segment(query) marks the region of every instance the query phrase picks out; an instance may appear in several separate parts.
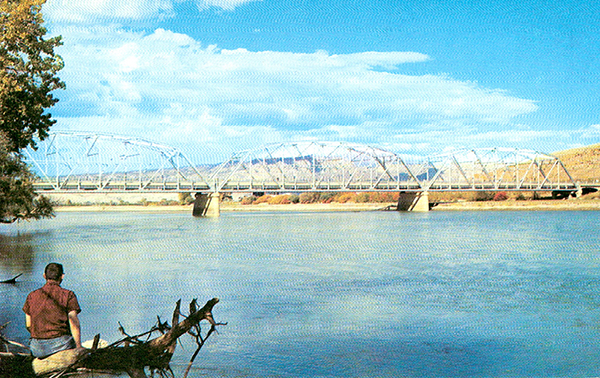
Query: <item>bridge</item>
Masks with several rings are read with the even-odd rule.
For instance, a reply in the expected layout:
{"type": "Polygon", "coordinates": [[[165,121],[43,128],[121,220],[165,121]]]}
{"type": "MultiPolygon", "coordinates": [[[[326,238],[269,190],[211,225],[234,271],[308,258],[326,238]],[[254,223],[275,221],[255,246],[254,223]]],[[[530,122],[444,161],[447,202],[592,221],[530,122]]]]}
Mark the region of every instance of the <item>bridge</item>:
{"type": "Polygon", "coordinates": [[[312,141],[269,144],[250,150],[236,152],[228,159],[219,163],[194,163],[176,148],[136,138],[101,134],[56,132],[38,144],[38,150],[28,148],[24,152],[29,164],[39,177],[34,186],[37,192],[71,193],[110,192],[133,193],[167,192],[196,194],[195,214],[203,215],[218,203],[219,194],[226,193],[374,192],[401,192],[399,208],[406,210],[429,210],[427,194],[433,192],[472,191],[542,191],[565,195],[581,190],[557,157],[535,151],[505,148],[467,149],[431,156],[404,155],[371,146],[341,142],[320,142],[312,141]]]}

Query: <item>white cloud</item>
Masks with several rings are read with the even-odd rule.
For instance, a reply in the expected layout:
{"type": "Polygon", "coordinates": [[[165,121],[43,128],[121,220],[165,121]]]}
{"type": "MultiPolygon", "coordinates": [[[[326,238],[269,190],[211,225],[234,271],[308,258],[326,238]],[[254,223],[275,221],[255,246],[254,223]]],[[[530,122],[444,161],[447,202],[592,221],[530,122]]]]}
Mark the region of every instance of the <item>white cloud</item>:
{"type": "Polygon", "coordinates": [[[173,9],[173,5],[171,0],[87,0],[83,1],[75,0],[48,0],[43,9],[46,17],[49,21],[56,23],[101,23],[112,20],[138,20],[146,18],[172,15],[173,9]]]}
{"type": "Polygon", "coordinates": [[[595,124],[582,129],[580,133],[581,133],[582,137],[588,139],[593,139],[600,140],[600,124],[595,124]]]}
{"type": "MultiPolygon", "coordinates": [[[[115,26],[68,26],[54,32],[64,35],[66,44],[60,51],[65,61],[65,68],[60,75],[67,85],[67,91],[57,93],[61,100],[52,113],[61,118],[57,127],[81,129],[80,125],[160,140],[165,143],[247,143],[294,138],[346,139],[381,143],[410,130],[413,135],[435,132],[438,139],[456,137],[457,133],[486,132],[500,124],[509,124],[514,117],[535,111],[538,107],[532,101],[511,96],[502,91],[487,89],[472,83],[436,75],[409,76],[401,73],[403,64],[423,62],[429,59],[428,55],[412,52],[371,52],[331,55],[326,52],[298,53],[268,51],[254,52],[244,49],[222,50],[214,46],[204,46],[189,36],[162,29],[146,34],[127,31],[115,26]]],[[[398,141],[423,147],[422,141],[398,141]]]]}
{"type": "Polygon", "coordinates": [[[509,123],[503,124],[493,124],[494,127],[490,127],[485,124],[443,121],[424,126],[418,129],[407,131],[401,130],[393,135],[391,139],[393,145],[403,144],[407,146],[411,146],[410,150],[424,150],[429,154],[441,148],[452,149],[486,147],[486,148],[499,147],[518,148],[537,151],[550,154],[554,152],[572,147],[575,139],[579,136],[573,131],[545,128],[533,129],[522,125],[509,123]]]}
{"type": "Polygon", "coordinates": [[[421,62],[429,60],[428,56],[424,54],[413,52],[366,52],[343,55],[333,55],[328,59],[333,62],[338,60],[344,64],[352,62],[356,65],[370,68],[380,66],[389,69],[397,68],[399,63],[412,63],[421,62]]]}
{"type": "Polygon", "coordinates": [[[160,119],[135,115],[129,116],[57,117],[57,123],[52,131],[74,131],[92,133],[104,133],[139,138],[178,148],[186,154],[191,160],[201,163],[218,163],[224,161],[237,151],[251,149],[264,144],[279,142],[290,138],[286,133],[268,126],[227,126],[221,124],[221,120],[204,113],[191,118],[165,117],[160,119]]]}
{"type": "Polygon", "coordinates": [[[234,9],[239,6],[256,1],[262,1],[260,0],[196,0],[197,5],[201,9],[205,9],[213,7],[219,8],[230,11],[234,9]]]}
{"type": "Polygon", "coordinates": [[[92,24],[126,21],[133,21],[152,18],[174,17],[174,3],[191,3],[201,10],[216,8],[231,11],[238,7],[248,3],[262,0],[84,0],[48,0],[43,9],[47,20],[56,23],[75,23],[92,24]]]}

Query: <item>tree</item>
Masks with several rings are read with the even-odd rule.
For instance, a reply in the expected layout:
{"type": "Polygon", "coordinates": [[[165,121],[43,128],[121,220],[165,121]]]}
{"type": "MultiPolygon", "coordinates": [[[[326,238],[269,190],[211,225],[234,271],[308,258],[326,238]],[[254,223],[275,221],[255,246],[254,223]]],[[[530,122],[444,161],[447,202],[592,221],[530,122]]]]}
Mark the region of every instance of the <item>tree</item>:
{"type": "Polygon", "coordinates": [[[52,205],[46,197],[36,195],[32,183],[34,176],[23,161],[21,155],[15,152],[11,152],[9,148],[10,143],[3,133],[0,131],[0,223],[12,223],[20,219],[39,219],[45,217],[51,217],[53,213],[52,205]]]}
{"type": "Polygon", "coordinates": [[[34,136],[38,137],[42,140],[47,137],[49,128],[56,122],[46,110],[59,101],[50,93],[57,89],[62,89],[66,86],[55,74],[64,67],[62,59],[54,53],[54,48],[62,44],[60,36],[47,39],[43,38],[47,31],[42,25],[41,7],[45,0],[0,0],[0,65],[2,69],[0,73],[0,130],[4,131],[10,140],[15,152],[29,145],[35,147],[34,136]]]}
{"type": "Polygon", "coordinates": [[[35,138],[45,139],[51,126],[56,122],[46,110],[58,101],[50,92],[66,87],[55,74],[64,67],[62,59],[54,53],[54,48],[62,44],[60,37],[45,39],[46,31],[40,9],[46,0],[0,0],[0,222],[9,223],[21,219],[36,219],[53,215],[51,205],[48,200],[35,194],[31,183],[34,177],[23,160],[22,149],[28,146],[36,147],[35,138]]]}

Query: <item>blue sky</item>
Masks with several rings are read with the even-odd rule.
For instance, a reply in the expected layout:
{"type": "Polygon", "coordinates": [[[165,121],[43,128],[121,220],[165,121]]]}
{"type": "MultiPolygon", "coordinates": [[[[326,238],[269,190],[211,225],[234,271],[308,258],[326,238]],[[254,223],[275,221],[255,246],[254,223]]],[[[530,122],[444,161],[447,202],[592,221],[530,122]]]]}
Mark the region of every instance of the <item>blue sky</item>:
{"type": "Polygon", "coordinates": [[[513,147],[550,152],[600,142],[600,8],[590,1],[437,1],[207,0],[48,0],[43,10],[50,34],[62,34],[65,43],[58,51],[66,63],[60,75],[68,89],[56,93],[61,100],[51,111],[58,122],[53,129],[112,133],[135,136],[180,148],[195,160],[221,160],[237,150],[255,147],[265,143],[307,140],[345,141],[372,145],[405,154],[421,154],[455,148],[513,147]]]}

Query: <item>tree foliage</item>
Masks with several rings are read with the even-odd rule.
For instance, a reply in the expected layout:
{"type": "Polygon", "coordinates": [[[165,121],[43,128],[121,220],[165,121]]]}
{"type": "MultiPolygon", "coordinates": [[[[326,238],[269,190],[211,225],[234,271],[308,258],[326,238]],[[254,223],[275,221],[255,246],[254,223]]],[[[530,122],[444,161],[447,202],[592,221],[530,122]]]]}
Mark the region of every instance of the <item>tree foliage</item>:
{"type": "Polygon", "coordinates": [[[17,151],[29,145],[35,146],[34,137],[46,138],[49,129],[55,122],[46,111],[58,101],[50,92],[64,88],[64,83],[55,75],[63,66],[62,58],[54,53],[54,48],[61,45],[61,37],[45,38],[46,30],[43,26],[41,7],[45,0],[0,0],[0,68],[0,130],[4,132],[11,142],[13,151],[17,151]]]}
{"type": "Polygon", "coordinates": [[[49,201],[42,197],[38,198],[33,190],[32,181],[34,177],[23,160],[22,149],[28,146],[35,148],[35,138],[42,140],[48,136],[49,129],[55,122],[47,111],[51,107],[58,101],[50,92],[64,88],[64,83],[55,75],[63,66],[62,59],[54,52],[54,48],[61,45],[61,37],[45,38],[46,31],[40,9],[46,0],[0,0],[0,223],[13,222],[19,219],[39,218],[52,215],[52,210],[49,201]]]}
{"type": "Polygon", "coordinates": [[[9,151],[8,146],[11,142],[0,132],[0,223],[12,223],[21,219],[39,219],[45,217],[51,217],[53,213],[52,205],[46,197],[36,195],[32,183],[34,177],[22,159],[21,155],[17,153],[9,151]]]}

